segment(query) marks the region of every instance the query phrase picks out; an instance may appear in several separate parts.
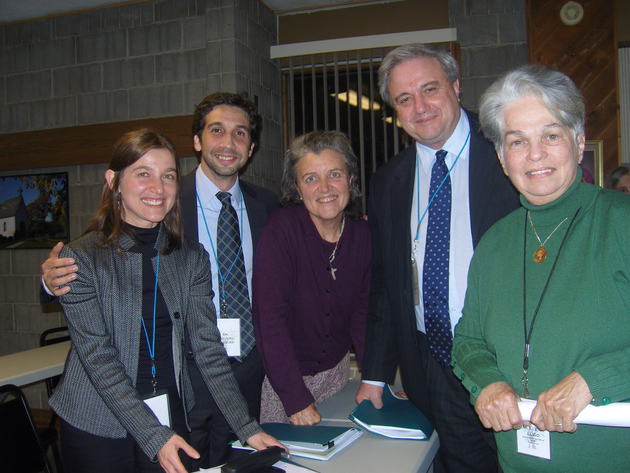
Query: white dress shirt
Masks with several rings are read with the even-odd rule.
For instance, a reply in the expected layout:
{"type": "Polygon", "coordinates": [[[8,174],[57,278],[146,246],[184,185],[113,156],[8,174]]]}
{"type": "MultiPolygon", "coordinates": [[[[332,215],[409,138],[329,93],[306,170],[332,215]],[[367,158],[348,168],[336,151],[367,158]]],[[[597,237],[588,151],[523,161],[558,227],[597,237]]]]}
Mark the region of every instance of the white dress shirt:
{"type": "MultiPolygon", "coordinates": [[[[218,266],[216,249],[217,227],[219,215],[222,205],[216,196],[221,190],[204,174],[199,166],[196,171],[197,210],[198,239],[210,255],[212,283],[214,294],[213,300],[218,318],[220,318],[219,301],[219,295],[218,266]],[[202,208],[198,205],[201,200],[202,208]]],[[[241,236],[243,253],[249,293],[251,304],[253,257],[253,246],[248,216],[240,186],[239,178],[228,191],[231,195],[231,203],[237,214],[241,236]]]]}
{"type": "MultiPolygon", "coordinates": [[[[450,170],[451,190],[452,194],[450,236],[449,267],[449,309],[452,331],[461,317],[467,285],[467,274],[473,251],[469,198],[469,175],[470,125],[466,113],[460,109],[460,118],[454,131],[442,148],[448,152],[444,162],[450,170]],[[461,150],[461,154],[454,167],[452,166],[461,150]]],[[[415,306],[417,329],[425,333],[425,325],[422,292],[422,282],[423,268],[429,211],[421,218],[428,204],[431,172],[435,159],[435,153],[438,151],[416,142],[417,158],[416,162],[421,165],[415,169],[413,200],[410,220],[412,248],[417,264],[420,303],[415,306]],[[417,243],[415,242],[419,211],[421,222],[417,243]]]]}

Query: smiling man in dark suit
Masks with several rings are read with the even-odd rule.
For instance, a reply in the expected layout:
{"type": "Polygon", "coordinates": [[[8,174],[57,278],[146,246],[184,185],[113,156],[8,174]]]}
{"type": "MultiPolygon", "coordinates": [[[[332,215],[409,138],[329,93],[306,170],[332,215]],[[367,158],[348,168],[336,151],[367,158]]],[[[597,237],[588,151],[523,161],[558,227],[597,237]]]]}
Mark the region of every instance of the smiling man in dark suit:
{"type": "MultiPolygon", "coordinates": [[[[277,207],[277,199],[273,192],[239,179],[239,173],[244,167],[253,153],[259,137],[261,119],[254,104],[241,94],[219,92],[207,96],[197,105],[193,119],[193,140],[200,164],[194,172],[182,178],[180,190],[183,210],[184,234],[201,242],[210,256],[212,271],[215,305],[219,326],[223,334],[230,331],[220,324],[233,316],[225,306],[232,298],[233,285],[225,283],[231,270],[221,270],[218,228],[222,206],[218,194],[226,191],[238,218],[244,268],[247,278],[246,294],[248,309],[246,316],[252,335],[251,316],[251,285],[253,252],[261,230],[270,212],[277,207]]],[[[201,467],[211,466],[223,463],[229,451],[227,444],[232,435],[229,427],[209,393],[204,387],[202,377],[193,375],[194,392],[204,392],[205,396],[197,396],[196,404],[190,413],[191,432],[191,444],[200,446],[200,453],[208,451],[208,460],[200,462],[201,467]]],[[[229,359],[241,391],[247,402],[251,416],[259,420],[261,391],[264,372],[261,358],[255,345],[249,352],[240,352],[236,342],[236,354],[229,359]]],[[[241,319],[240,332],[234,339],[243,341],[247,334],[245,321],[241,319]]]]}
{"type": "MultiPolygon", "coordinates": [[[[261,359],[255,344],[242,351],[241,341],[247,336],[247,325],[251,323],[251,283],[253,252],[261,230],[270,212],[277,207],[277,198],[272,192],[240,179],[239,174],[252,156],[259,137],[261,119],[254,104],[245,95],[225,92],[216,92],[204,98],[196,107],[193,118],[193,144],[201,163],[193,172],[181,178],[179,193],[182,200],[182,212],[185,237],[201,242],[208,252],[211,264],[215,307],[220,330],[235,341],[228,348],[232,368],[240,389],[247,402],[251,417],[259,419],[261,389],[264,373],[261,359]],[[218,260],[222,258],[217,237],[220,216],[223,205],[217,194],[226,195],[236,215],[240,237],[239,250],[246,279],[243,298],[247,313],[236,316],[229,304],[234,298],[230,292],[236,286],[226,281],[235,271],[221,271],[218,260]],[[240,319],[238,331],[221,324],[228,318],[240,319]]],[[[228,443],[232,436],[230,428],[204,384],[191,352],[189,358],[190,375],[195,394],[195,402],[188,414],[191,431],[190,442],[202,456],[195,469],[217,465],[224,462],[230,450],[228,443]]],[[[76,265],[67,258],[57,259],[62,245],[58,244],[51,252],[48,259],[42,264],[42,278],[51,295],[59,296],[69,291],[67,283],[75,277],[76,265]]]]}
{"type": "Polygon", "coordinates": [[[436,472],[489,473],[499,471],[492,434],[483,429],[468,400],[468,396],[449,366],[452,330],[461,316],[464,300],[468,267],[474,248],[483,234],[492,224],[518,206],[517,194],[502,172],[492,146],[480,133],[476,116],[459,106],[460,85],[458,64],[449,53],[419,44],[400,46],[388,54],[379,69],[379,84],[382,98],[394,108],[403,127],[415,142],[384,165],[372,178],[368,211],[374,250],[367,340],[362,383],[356,397],[357,402],[367,398],[377,407],[382,406],[381,397],[384,383],[392,383],[398,366],[404,388],[411,401],[429,417],[439,434],[440,448],[434,467],[436,472]]]}

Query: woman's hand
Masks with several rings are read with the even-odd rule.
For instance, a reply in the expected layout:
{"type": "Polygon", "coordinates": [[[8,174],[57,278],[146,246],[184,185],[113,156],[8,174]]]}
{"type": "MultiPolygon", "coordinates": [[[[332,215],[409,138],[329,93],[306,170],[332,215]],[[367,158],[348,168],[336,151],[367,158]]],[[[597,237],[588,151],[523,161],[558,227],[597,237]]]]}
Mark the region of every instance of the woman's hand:
{"type": "Polygon", "coordinates": [[[314,405],[315,404],[311,404],[304,409],[290,416],[289,419],[290,423],[294,425],[313,425],[317,424],[321,421],[321,417],[314,405]]]}
{"type": "Polygon", "coordinates": [[[168,473],[187,473],[187,471],[181,462],[178,453],[179,449],[182,449],[190,457],[197,459],[200,457],[199,453],[182,438],[175,433],[159,451],[158,450],[157,458],[163,470],[168,473]]]}
{"type": "Polygon", "coordinates": [[[578,372],[572,372],[551,388],[538,396],[537,404],[532,413],[531,418],[531,422],[541,430],[560,432],[573,432],[577,429],[577,425],[573,421],[582,410],[592,401],[593,397],[587,384],[583,377],[578,372]]]}
{"type": "Polygon", "coordinates": [[[264,432],[260,432],[253,435],[247,439],[247,444],[257,450],[262,450],[271,447],[276,446],[280,447],[286,451],[288,451],[288,449],[274,437],[264,432]]]}
{"type": "Polygon", "coordinates": [[[496,382],[489,385],[482,390],[478,397],[475,405],[475,409],[483,425],[487,428],[491,428],[495,431],[506,431],[514,429],[521,429],[523,422],[518,405],[519,397],[511,386],[504,382],[496,382]]]}

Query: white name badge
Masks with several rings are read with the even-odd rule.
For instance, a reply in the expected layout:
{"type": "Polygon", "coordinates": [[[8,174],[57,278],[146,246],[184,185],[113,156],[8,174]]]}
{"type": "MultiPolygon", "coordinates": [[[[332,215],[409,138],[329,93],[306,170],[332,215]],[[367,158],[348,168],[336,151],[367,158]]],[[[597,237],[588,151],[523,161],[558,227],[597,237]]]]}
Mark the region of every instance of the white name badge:
{"type": "Polygon", "coordinates": [[[171,427],[170,414],[168,399],[168,395],[165,391],[163,393],[148,397],[144,399],[145,404],[149,407],[162,425],[169,427],[171,427]]]}
{"type": "Polygon", "coordinates": [[[535,425],[531,424],[531,425],[522,427],[521,429],[517,430],[517,452],[523,454],[550,460],[550,435],[548,431],[540,431],[535,425]]]}
{"type": "Polygon", "coordinates": [[[217,320],[222,342],[227,352],[227,356],[241,356],[240,328],[240,319],[236,318],[221,318],[217,320]]]}

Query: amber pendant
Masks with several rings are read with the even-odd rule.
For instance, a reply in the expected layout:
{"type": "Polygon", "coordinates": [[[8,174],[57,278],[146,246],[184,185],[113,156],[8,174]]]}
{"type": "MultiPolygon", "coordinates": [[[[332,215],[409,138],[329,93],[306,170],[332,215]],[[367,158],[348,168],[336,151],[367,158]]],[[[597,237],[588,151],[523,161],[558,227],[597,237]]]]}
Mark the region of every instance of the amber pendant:
{"type": "Polygon", "coordinates": [[[547,251],[544,247],[540,247],[534,252],[533,257],[533,261],[537,263],[541,263],[545,261],[547,256],[547,251]]]}

